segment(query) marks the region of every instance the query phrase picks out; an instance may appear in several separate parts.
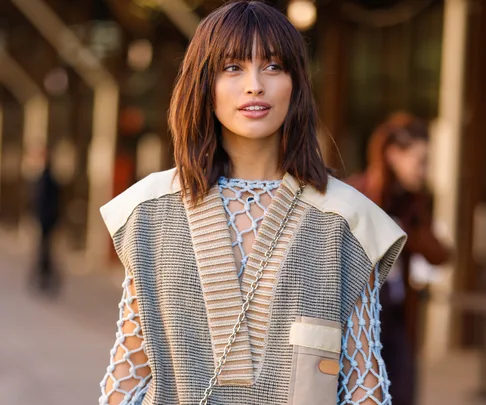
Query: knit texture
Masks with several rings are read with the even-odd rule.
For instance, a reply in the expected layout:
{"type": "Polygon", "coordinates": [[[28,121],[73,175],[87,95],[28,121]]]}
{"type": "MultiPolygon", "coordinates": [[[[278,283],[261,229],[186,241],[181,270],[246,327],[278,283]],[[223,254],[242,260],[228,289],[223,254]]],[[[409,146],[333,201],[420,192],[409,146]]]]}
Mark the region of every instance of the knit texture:
{"type": "MultiPolygon", "coordinates": [[[[240,291],[231,240],[219,189],[214,188],[204,203],[192,213],[186,210],[178,193],[164,196],[139,205],[127,222],[114,236],[115,247],[127,271],[127,278],[135,280],[143,340],[152,374],[143,378],[137,375],[137,367],[132,367],[129,376],[139,382],[130,390],[123,388],[123,381],[117,386],[126,396],[124,404],[136,404],[144,393],[143,404],[197,404],[210,377],[221,346],[218,333],[227,337],[227,326],[233,324],[238,311],[230,302],[239,299],[254,275],[268,239],[273,238],[274,232],[292,197],[293,191],[280,187],[260,227],[256,241],[247,261],[240,291]],[[220,275],[228,272],[228,277],[211,281],[210,269],[217,265],[228,266],[220,275]],[[206,247],[216,242],[224,255],[211,256],[206,247]],[[209,259],[207,267],[200,265],[209,259]]],[[[378,404],[389,404],[386,374],[380,355],[377,291],[400,247],[398,241],[376,267],[375,282],[367,285],[374,268],[342,217],[335,214],[325,213],[300,202],[280,245],[280,253],[271,265],[275,266],[262,285],[262,295],[256,299],[240,342],[241,349],[225,371],[227,379],[215,388],[211,404],[287,404],[293,353],[288,339],[291,323],[299,315],[340,322],[344,331],[338,403],[352,403],[353,394],[365,389],[367,397],[376,398],[378,404]],[[372,386],[363,384],[371,372],[378,382],[372,386]],[[354,372],[358,377],[357,384],[349,384],[354,372]],[[349,351],[350,341],[354,341],[355,350],[349,351]],[[352,367],[345,372],[347,362],[352,367]]],[[[109,392],[100,398],[100,404],[106,403],[109,392]]],[[[113,377],[113,361],[107,374],[113,377]]],[[[123,325],[119,324],[119,335],[123,335],[123,325]]],[[[128,319],[120,318],[125,323],[139,318],[128,319]]],[[[333,395],[327,391],[317,395],[333,395]]]]}

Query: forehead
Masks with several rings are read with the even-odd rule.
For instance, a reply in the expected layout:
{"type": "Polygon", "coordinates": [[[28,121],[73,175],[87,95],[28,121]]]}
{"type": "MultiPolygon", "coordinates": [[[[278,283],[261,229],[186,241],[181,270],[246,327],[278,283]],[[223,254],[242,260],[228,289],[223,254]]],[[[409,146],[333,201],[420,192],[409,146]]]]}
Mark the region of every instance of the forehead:
{"type": "Polygon", "coordinates": [[[428,149],[429,144],[428,141],[421,139],[413,141],[411,145],[411,147],[417,153],[426,153],[428,149]]]}

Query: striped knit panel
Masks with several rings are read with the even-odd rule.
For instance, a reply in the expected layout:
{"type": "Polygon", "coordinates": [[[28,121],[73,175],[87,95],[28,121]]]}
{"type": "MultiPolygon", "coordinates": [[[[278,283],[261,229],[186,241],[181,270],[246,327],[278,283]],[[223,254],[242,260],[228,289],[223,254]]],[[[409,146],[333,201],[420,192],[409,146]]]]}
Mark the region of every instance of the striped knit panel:
{"type": "MultiPolygon", "coordinates": [[[[134,212],[127,223],[114,237],[118,253],[135,277],[142,327],[146,343],[146,349],[153,375],[150,389],[145,398],[143,405],[191,405],[198,404],[212,375],[215,361],[205,305],[186,213],[179,194],[172,194],[141,204],[134,212]]],[[[280,405],[287,404],[293,353],[289,340],[290,325],[298,315],[336,321],[343,319],[341,300],[349,301],[358,296],[372,272],[372,265],[365,259],[366,255],[351,233],[345,221],[337,215],[323,213],[307,205],[300,224],[293,236],[289,250],[283,264],[270,308],[270,319],[260,367],[251,386],[217,386],[209,403],[221,405],[280,405]],[[342,283],[352,279],[359,280],[342,289],[342,283]]],[[[322,392],[315,395],[336,395],[336,393],[322,392]]]]}
{"type": "MultiPolygon", "coordinates": [[[[258,375],[261,369],[263,357],[267,340],[273,299],[280,275],[282,267],[299,226],[308,206],[299,200],[275,248],[261,279],[250,308],[247,313],[248,326],[254,371],[254,375],[258,375]]],[[[242,277],[241,289],[244,296],[248,293],[265,254],[269,248],[281,224],[294,197],[294,193],[283,184],[278,190],[260,226],[257,237],[252,247],[245,270],[242,277]]]]}
{"type": "MultiPolygon", "coordinates": [[[[231,239],[221,198],[217,187],[213,187],[204,202],[195,207],[190,207],[188,198],[186,205],[203,293],[206,305],[215,362],[220,358],[231,334],[235,323],[241,310],[243,302],[239,282],[237,276],[235,259],[231,245],[231,239]]],[[[244,322],[228,356],[227,361],[218,380],[219,384],[236,385],[251,385],[253,378],[253,369],[247,323],[244,322]]]]}
{"type": "MultiPolygon", "coordinates": [[[[213,343],[214,358],[219,359],[241,311],[242,305],[266,252],[269,248],[280,225],[284,220],[295,193],[283,184],[277,191],[261,224],[246,266],[240,287],[225,210],[218,188],[213,186],[208,196],[197,207],[193,207],[186,201],[189,222],[204,296],[207,308],[210,330],[213,343]]],[[[271,304],[281,267],[293,237],[307,205],[300,203],[294,209],[268,263],[249,311],[220,375],[218,383],[222,385],[251,385],[260,366],[268,330],[271,304]]]]}

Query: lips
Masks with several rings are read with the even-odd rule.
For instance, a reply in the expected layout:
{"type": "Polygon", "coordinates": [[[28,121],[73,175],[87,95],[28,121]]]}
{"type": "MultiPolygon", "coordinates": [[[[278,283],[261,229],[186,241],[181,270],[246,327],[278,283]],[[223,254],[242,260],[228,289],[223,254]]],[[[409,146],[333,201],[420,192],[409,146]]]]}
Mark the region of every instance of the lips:
{"type": "Polygon", "coordinates": [[[271,108],[270,104],[269,104],[265,102],[255,101],[253,102],[249,102],[242,105],[237,108],[240,110],[260,110],[269,109],[271,108]]]}
{"type": "Polygon", "coordinates": [[[245,117],[250,118],[261,118],[265,116],[269,113],[271,107],[270,104],[263,102],[250,102],[240,106],[238,109],[245,117]]]}

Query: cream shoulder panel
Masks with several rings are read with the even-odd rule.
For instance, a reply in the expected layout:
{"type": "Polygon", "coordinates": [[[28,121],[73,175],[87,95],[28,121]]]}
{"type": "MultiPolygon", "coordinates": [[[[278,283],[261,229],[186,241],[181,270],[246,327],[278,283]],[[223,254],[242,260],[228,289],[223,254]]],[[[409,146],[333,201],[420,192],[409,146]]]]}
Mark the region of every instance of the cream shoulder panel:
{"type": "Polygon", "coordinates": [[[111,237],[125,224],[131,214],[139,204],[152,199],[158,198],[164,195],[175,193],[180,191],[180,184],[175,174],[176,169],[174,168],[169,170],[160,172],[153,173],[136,183],[100,208],[100,212],[110,233],[111,237]]]}
{"type": "MultiPolygon", "coordinates": [[[[332,177],[329,177],[328,189],[323,195],[313,187],[306,187],[301,198],[305,202],[324,212],[330,212],[342,216],[347,222],[351,231],[363,248],[372,263],[376,264],[398,240],[402,239],[402,247],[406,240],[406,234],[385,212],[369,199],[352,187],[332,177]]],[[[283,180],[296,186],[297,182],[291,175],[286,175],[283,180]]]]}

